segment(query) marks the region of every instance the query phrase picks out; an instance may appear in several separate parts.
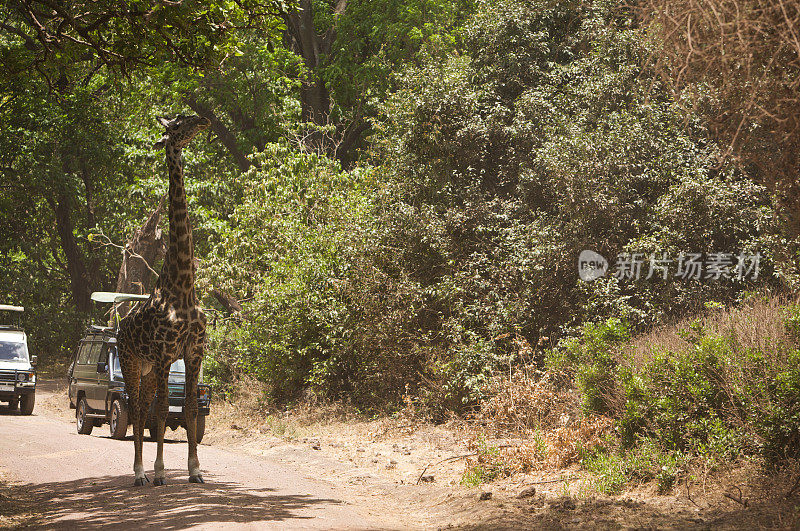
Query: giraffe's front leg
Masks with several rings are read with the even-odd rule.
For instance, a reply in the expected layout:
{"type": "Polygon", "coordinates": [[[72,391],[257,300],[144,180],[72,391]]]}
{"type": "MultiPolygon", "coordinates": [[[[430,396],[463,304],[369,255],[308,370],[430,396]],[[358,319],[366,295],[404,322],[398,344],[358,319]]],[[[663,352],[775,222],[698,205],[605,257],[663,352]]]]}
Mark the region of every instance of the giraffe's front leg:
{"type": "Polygon", "coordinates": [[[184,407],[188,445],[189,449],[188,458],[189,481],[193,483],[204,483],[197,454],[196,426],[198,411],[197,389],[200,369],[203,357],[203,337],[187,347],[185,359],[186,371],[186,389],[184,407]]]}
{"type": "Polygon", "coordinates": [[[165,469],[163,455],[164,440],[166,424],[166,419],[168,412],[168,402],[169,390],[168,385],[169,365],[158,368],[158,372],[156,376],[157,386],[157,399],[156,406],[157,428],[157,456],[154,465],[154,486],[160,486],[165,484],[165,469]]]}

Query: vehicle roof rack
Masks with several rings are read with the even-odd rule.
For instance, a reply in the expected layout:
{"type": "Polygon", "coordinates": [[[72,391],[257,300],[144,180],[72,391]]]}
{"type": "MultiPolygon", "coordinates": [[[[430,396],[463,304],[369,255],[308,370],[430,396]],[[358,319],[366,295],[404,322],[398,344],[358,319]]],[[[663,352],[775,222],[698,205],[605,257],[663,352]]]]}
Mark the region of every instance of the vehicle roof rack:
{"type": "Polygon", "coordinates": [[[148,294],[135,294],[112,292],[93,292],[91,295],[91,300],[103,303],[118,303],[130,301],[137,301],[148,300],[151,296],[148,294]]]}
{"type": "Polygon", "coordinates": [[[0,304],[0,311],[7,311],[22,312],[24,311],[24,307],[20,306],[16,306],[10,305],[0,304]]]}

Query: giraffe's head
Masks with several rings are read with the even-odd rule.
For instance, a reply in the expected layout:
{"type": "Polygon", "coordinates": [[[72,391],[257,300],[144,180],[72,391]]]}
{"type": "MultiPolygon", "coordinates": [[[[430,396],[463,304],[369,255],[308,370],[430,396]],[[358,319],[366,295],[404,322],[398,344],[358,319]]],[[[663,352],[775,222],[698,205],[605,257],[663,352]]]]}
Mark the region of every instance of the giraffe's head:
{"type": "Polygon", "coordinates": [[[187,145],[197,134],[206,129],[210,125],[210,121],[206,118],[197,116],[189,116],[179,115],[172,120],[162,117],[158,117],[158,121],[166,128],[164,135],[154,146],[157,150],[168,144],[173,145],[176,149],[181,149],[187,145]]]}

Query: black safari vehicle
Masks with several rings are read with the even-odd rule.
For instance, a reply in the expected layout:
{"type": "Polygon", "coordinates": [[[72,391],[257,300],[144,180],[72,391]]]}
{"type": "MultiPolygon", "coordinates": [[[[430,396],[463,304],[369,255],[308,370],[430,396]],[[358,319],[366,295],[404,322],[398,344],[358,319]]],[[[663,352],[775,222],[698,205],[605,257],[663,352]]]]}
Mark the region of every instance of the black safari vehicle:
{"type": "MultiPolygon", "coordinates": [[[[110,327],[90,326],[80,343],[70,370],[68,390],[71,408],[76,409],[76,419],[78,434],[90,434],[95,427],[108,422],[112,438],[124,439],[129,424],[128,403],[116,348],[116,328],[110,327]]],[[[185,368],[183,360],[177,360],[170,368],[169,383],[169,410],[166,425],[175,431],[179,426],[185,428],[184,404],[185,392],[185,368]]],[[[209,414],[210,396],[210,387],[200,383],[198,389],[197,441],[201,442],[205,429],[205,417],[209,414]]],[[[99,292],[91,294],[93,299],[100,302],[122,302],[146,298],[146,296],[99,292]]],[[[151,407],[147,426],[152,439],[156,436],[155,399],[151,407]]]]}
{"type": "Polygon", "coordinates": [[[25,309],[21,306],[0,305],[0,401],[7,402],[9,408],[15,410],[19,407],[20,411],[23,415],[31,415],[33,411],[35,402],[36,375],[35,368],[37,357],[29,355],[26,334],[22,327],[14,324],[5,324],[7,314],[4,312],[13,312],[19,316],[25,309]]]}

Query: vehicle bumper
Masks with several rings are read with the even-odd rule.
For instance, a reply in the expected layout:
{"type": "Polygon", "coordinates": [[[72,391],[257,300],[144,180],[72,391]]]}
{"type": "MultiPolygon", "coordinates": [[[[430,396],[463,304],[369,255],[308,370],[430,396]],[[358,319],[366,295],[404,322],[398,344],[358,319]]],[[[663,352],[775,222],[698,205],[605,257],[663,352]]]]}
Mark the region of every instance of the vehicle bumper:
{"type": "Polygon", "coordinates": [[[35,382],[30,382],[28,383],[20,383],[14,384],[0,383],[0,401],[8,400],[24,395],[35,394],[35,382]]]}
{"type": "Polygon", "coordinates": [[[25,389],[23,390],[18,390],[11,392],[4,391],[0,393],[0,401],[7,401],[17,399],[23,396],[32,395],[36,393],[34,389],[27,390],[29,389],[25,389]]]}
{"type": "MultiPolygon", "coordinates": [[[[181,400],[181,405],[171,404],[166,419],[166,425],[170,426],[174,429],[177,426],[184,426],[186,419],[181,400]]],[[[198,406],[198,416],[207,416],[210,411],[208,404],[198,406]]],[[[154,406],[151,405],[151,407],[148,418],[148,423],[155,423],[157,419],[155,412],[154,406]]]]}

